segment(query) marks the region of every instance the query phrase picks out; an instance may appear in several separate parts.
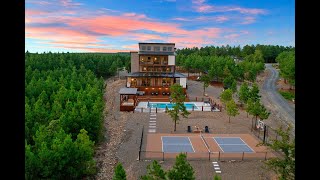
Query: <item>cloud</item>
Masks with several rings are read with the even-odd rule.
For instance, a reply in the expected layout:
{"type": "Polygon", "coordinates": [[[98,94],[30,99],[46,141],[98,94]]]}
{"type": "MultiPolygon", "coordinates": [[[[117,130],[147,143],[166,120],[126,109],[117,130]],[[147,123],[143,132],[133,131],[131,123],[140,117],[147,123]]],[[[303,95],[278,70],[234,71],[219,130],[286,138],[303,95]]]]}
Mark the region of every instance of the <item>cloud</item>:
{"type": "MultiPolygon", "coordinates": [[[[213,42],[215,38],[219,38],[223,31],[221,28],[211,27],[189,30],[183,28],[181,24],[149,18],[144,14],[140,14],[132,12],[123,12],[116,15],[107,13],[101,14],[101,12],[92,13],[88,15],[87,9],[83,8],[77,9],[62,8],[58,11],[43,11],[36,9],[27,9],[25,22],[26,22],[25,30],[26,34],[25,35],[26,39],[32,39],[33,42],[42,43],[54,47],[69,48],[74,47],[75,49],[92,51],[96,50],[100,52],[104,49],[99,47],[107,46],[103,39],[108,38],[116,39],[120,42],[127,41],[144,41],[175,42],[179,47],[201,46],[208,43],[213,42]],[[66,16],[66,13],[73,13],[78,15],[66,16]]],[[[220,21],[224,21],[228,19],[222,16],[214,18],[220,21]]],[[[67,7],[73,1],[63,1],[67,7]]],[[[125,46],[127,47],[121,46],[121,48],[128,48],[131,50],[135,46],[125,46]]],[[[105,11],[111,11],[109,8],[105,11]]],[[[25,47],[29,47],[27,43],[25,47]]]]}
{"type": "Polygon", "coordinates": [[[251,24],[255,22],[256,22],[256,21],[255,17],[245,17],[243,22],[238,23],[241,24],[245,25],[247,24],[251,24]]]}
{"type": "Polygon", "coordinates": [[[59,0],[62,5],[62,6],[67,7],[73,7],[83,5],[82,3],[76,3],[72,1],[74,0],[59,0]]]}
{"type": "Polygon", "coordinates": [[[192,21],[192,19],[186,18],[178,17],[176,18],[172,18],[171,20],[184,21],[192,21]]]}
{"type": "Polygon", "coordinates": [[[228,39],[234,39],[240,36],[240,35],[235,33],[233,34],[225,35],[224,37],[228,39]]]}
{"type": "Polygon", "coordinates": [[[267,11],[263,9],[251,8],[245,8],[237,6],[216,6],[210,5],[205,3],[205,0],[192,0],[192,4],[193,4],[192,8],[197,12],[203,13],[222,12],[227,12],[234,11],[238,12],[242,14],[251,14],[255,15],[262,14],[266,14],[267,12],[267,11]]]}

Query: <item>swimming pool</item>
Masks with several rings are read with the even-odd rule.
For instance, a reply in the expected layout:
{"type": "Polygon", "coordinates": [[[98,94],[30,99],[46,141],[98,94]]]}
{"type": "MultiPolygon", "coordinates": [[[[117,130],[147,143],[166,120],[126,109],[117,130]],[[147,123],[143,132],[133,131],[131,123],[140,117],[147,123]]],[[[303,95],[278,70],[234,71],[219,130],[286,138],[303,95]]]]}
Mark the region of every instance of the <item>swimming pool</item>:
{"type": "MultiPolygon", "coordinates": [[[[165,109],[167,107],[170,109],[172,109],[175,104],[175,103],[159,102],[149,102],[147,106],[148,107],[163,109],[165,109]]],[[[193,106],[194,108],[194,110],[198,110],[199,109],[198,106],[197,106],[193,103],[188,102],[184,102],[184,106],[185,106],[187,110],[192,110],[193,106]]]]}

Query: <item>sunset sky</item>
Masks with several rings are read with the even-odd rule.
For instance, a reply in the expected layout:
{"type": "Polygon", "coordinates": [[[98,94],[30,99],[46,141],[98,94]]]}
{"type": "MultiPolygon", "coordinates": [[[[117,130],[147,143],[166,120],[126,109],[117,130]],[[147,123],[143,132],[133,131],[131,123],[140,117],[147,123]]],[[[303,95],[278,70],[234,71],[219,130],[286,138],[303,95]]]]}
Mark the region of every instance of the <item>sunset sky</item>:
{"type": "Polygon", "coordinates": [[[176,43],[176,48],[210,46],[233,45],[242,47],[247,44],[265,44],[291,46],[295,46],[295,0],[221,0],[217,1],[207,0],[26,0],[25,29],[25,50],[31,52],[49,52],[127,52],[138,49],[138,42],[165,42],[176,43]]]}

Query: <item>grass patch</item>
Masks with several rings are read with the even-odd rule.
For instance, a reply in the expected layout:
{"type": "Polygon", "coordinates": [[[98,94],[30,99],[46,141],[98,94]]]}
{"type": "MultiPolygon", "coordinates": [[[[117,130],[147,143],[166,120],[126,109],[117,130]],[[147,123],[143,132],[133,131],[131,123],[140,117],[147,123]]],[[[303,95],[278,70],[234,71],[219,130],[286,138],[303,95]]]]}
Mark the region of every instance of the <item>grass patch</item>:
{"type": "Polygon", "coordinates": [[[286,99],[292,101],[290,100],[295,99],[295,94],[292,92],[283,91],[279,91],[280,94],[286,99]]]}

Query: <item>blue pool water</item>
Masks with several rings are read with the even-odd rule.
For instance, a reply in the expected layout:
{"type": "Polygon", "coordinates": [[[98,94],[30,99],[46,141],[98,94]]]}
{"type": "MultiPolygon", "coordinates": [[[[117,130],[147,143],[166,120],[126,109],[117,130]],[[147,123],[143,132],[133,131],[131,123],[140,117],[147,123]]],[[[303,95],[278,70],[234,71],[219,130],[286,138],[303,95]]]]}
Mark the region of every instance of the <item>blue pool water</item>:
{"type": "MultiPolygon", "coordinates": [[[[156,107],[161,109],[165,109],[167,106],[169,109],[174,108],[172,107],[176,104],[174,103],[161,103],[149,102],[148,108],[149,107],[151,107],[156,108],[156,107]]],[[[194,109],[200,109],[193,103],[184,103],[185,106],[187,110],[192,110],[193,105],[194,107],[194,109]]]]}

